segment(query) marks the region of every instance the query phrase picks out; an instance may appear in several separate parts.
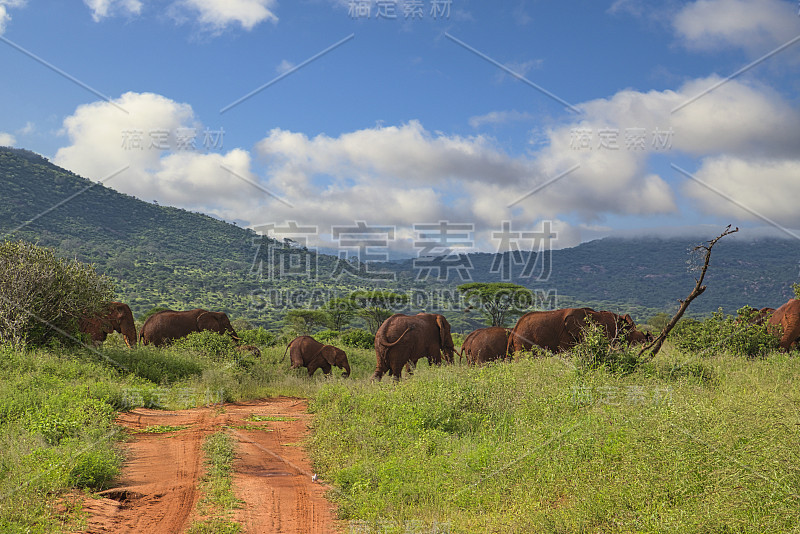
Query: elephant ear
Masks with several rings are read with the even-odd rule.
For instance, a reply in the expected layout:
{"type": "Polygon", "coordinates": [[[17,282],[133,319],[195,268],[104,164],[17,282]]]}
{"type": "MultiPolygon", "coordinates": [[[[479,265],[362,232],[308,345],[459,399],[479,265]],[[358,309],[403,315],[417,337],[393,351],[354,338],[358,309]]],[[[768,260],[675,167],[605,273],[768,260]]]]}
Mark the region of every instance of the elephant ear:
{"type": "Polygon", "coordinates": [[[436,321],[439,329],[440,337],[440,348],[448,347],[452,345],[452,339],[450,331],[450,326],[447,320],[441,315],[436,315],[436,321]],[[448,345],[448,339],[451,342],[448,345]]]}
{"type": "Polygon", "coordinates": [[[199,330],[212,330],[216,331],[219,327],[219,321],[212,314],[208,312],[204,312],[198,316],[196,322],[199,330]]]}
{"type": "Polygon", "coordinates": [[[335,347],[328,345],[324,345],[320,352],[321,356],[331,365],[335,365],[336,354],[335,347]]]}
{"type": "Polygon", "coordinates": [[[635,328],[635,323],[632,318],[629,314],[625,314],[619,318],[623,326],[626,326],[631,328],[635,328]]]}

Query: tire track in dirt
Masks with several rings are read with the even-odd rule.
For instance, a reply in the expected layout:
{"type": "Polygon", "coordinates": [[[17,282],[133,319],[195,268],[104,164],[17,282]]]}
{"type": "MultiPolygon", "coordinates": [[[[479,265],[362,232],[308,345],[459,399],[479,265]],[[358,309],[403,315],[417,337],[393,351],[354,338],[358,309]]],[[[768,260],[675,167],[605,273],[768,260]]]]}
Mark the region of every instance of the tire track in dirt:
{"type": "Polygon", "coordinates": [[[131,430],[142,429],[157,425],[172,426],[190,425],[187,429],[161,434],[134,434],[132,441],[126,444],[128,458],[117,487],[100,493],[101,499],[88,499],[83,507],[89,514],[87,533],[181,533],[192,524],[199,495],[198,486],[204,470],[201,443],[210,434],[226,427],[237,441],[233,480],[235,495],[245,503],[235,514],[234,520],[248,533],[327,533],[337,531],[332,504],[324,498],[325,486],[312,481],[310,462],[301,446],[309,431],[310,416],[304,399],[280,397],[272,399],[170,412],[145,409],[120,414],[116,422],[131,430]],[[255,422],[246,420],[254,415],[255,422]]]}

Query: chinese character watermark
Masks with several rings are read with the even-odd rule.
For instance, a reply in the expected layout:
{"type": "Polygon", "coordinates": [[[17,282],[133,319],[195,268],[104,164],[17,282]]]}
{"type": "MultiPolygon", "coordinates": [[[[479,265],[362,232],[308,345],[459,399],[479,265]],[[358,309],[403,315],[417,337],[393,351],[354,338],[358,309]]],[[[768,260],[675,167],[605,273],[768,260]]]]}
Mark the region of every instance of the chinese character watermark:
{"type": "MultiPolygon", "coordinates": [[[[122,130],[122,142],[121,147],[126,150],[142,150],[146,149],[161,150],[169,150],[174,147],[175,151],[198,151],[198,134],[196,128],[189,128],[181,127],[172,131],[165,129],[151,129],[146,132],[140,129],[132,129],[122,130]]],[[[225,132],[223,128],[216,130],[206,128],[202,133],[201,148],[206,151],[222,149],[225,132]]]]}
{"type": "MultiPolygon", "coordinates": [[[[626,151],[643,151],[647,149],[648,133],[647,128],[626,128],[621,132],[619,128],[599,128],[596,132],[591,128],[578,127],[570,129],[570,148],[574,150],[620,150],[623,146],[626,151]],[[620,136],[622,132],[622,139],[620,144],[620,136]]],[[[655,126],[650,137],[650,145],[653,150],[671,150],[674,132],[671,127],[665,130],[655,126]]]]}
{"type": "Polygon", "coordinates": [[[449,279],[450,271],[454,271],[462,281],[471,281],[472,261],[468,255],[455,253],[454,248],[470,248],[474,246],[474,241],[470,239],[470,235],[474,235],[474,223],[451,223],[447,221],[440,221],[436,223],[413,224],[414,231],[417,238],[414,242],[414,247],[421,249],[418,253],[418,257],[413,260],[413,267],[417,272],[416,280],[425,280],[435,272],[438,280],[445,281],[449,279]]]}
{"type": "Polygon", "coordinates": [[[359,520],[350,520],[349,525],[348,534],[393,534],[397,533],[408,534],[450,534],[451,531],[449,522],[441,522],[435,521],[430,526],[420,520],[392,520],[381,519],[373,521],[359,520]]]}
{"type": "Polygon", "coordinates": [[[500,274],[503,282],[511,282],[513,275],[513,267],[518,266],[523,266],[519,278],[533,278],[539,282],[547,281],[552,273],[552,240],[557,237],[557,233],[552,230],[552,221],[543,221],[541,231],[524,231],[512,230],[512,221],[503,221],[499,232],[492,232],[492,240],[500,241],[489,272],[493,274],[500,274]]]}
{"type": "Polygon", "coordinates": [[[309,237],[318,235],[318,226],[301,226],[295,221],[288,221],[284,227],[271,223],[254,227],[254,231],[262,233],[253,240],[256,250],[249,274],[255,276],[261,281],[266,280],[272,281],[291,277],[312,280],[317,280],[318,256],[315,248],[308,248],[309,237]]]}
{"type": "Polygon", "coordinates": [[[370,270],[371,264],[386,262],[389,258],[389,242],[395,240],[395,226],[375,226],[367,225],[365,221],[356,221],[356,226],[332,226],[332,239],[338,242],[340,249],[351,249],[339,251],[336,265],[332,274],[332,278],[339,278],[346,273],[358,278],[373,280],[396,281],[396,272],[375,272],[370,270]]]}
{"type": "Polygon", "coordinates": [[[587,406],[595,404],[615,406],[625,405],[643,406],[647,404],[656,406],[672,404],[673,396],[673,389],[668,386],[657,386],[650,389],[638,385],[618,386],[614,385],[593,387],[586,385],[572,385],[571,390],[571,403],[580,406],[587,406]]]}
{"type": "MultiPolygon", "coordinates": [[[[403,20],[423,19],[426,13],[424,0],[348,0],[348,17],[355,19],[367,19],[371,18],[392,20],[399,19],[398,7],[402,13],[403,20]]],[[[430,0],[427,12],[429,17],[433,19],[449,19],[451,14],[452,0],[430,0]]]]}

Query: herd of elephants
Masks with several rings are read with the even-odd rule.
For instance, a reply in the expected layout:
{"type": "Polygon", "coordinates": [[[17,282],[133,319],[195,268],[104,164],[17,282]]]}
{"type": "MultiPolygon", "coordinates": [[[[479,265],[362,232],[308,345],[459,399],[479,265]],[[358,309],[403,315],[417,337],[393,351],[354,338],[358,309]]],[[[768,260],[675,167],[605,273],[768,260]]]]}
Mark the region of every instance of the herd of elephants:
{"type": "MultiPolygon", "coordinates": [[[[622,339],[629,343],[638,344],[652,341],[652,335],[638,329],[630,316],[584,308],[567,308],[547,311],[534,311],[523,314],[512,329],[498,326],[478,329],[466,336],[459,352],[455,349],[448,321],[441,314],[421,313],[415,315],[395,314],[385,320],[377,330],[374,343],[377,363],[372,379],[379,380],[387,373],[399,381],[404,366],[409,372],[420,358],[426,358],[430,364],[453,363],[455,352],[472,365],[511,357],[516,351],[527,351],[536,346],[554,352],[567,351],[581,341],[588,319],[598,325],[609,340],[622,339]]],[[[257,347],[242,344],[225,313],[197,309],[185,311],[163,310],[150,316],[137,334],[132,312],[125,303],[111,302],[105,315],[84,319],[79,327],[83,333],[90,335],[93,343],[101,344],[112,331],[121,333],[127,345],[133,349],[139,340],[144,345],[160,346],[198,331],[208,330],[230,335],[240,348],[259,354],[257,347]]],[[[310,336],[299,336],[290,342],[286,350],[290,353],[291,369],[306,367],[310,377],[319,368],[327,375],[333,366],[344,369],[343,376],[350,376],[350,367],[346,353],[340,348],[318,342],[310,336]]],[[[777,309],[761,308],[753,319],[753,323],[775,325],[781,350],[789,350],[800,338],[800,300],[792,299],[777,309]]]]}

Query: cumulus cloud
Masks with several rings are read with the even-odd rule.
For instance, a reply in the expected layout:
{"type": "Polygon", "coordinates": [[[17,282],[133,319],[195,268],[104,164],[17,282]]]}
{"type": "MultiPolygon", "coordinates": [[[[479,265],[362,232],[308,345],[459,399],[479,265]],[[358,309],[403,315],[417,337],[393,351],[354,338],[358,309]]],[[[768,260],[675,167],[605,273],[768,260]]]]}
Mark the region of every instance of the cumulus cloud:
{"type": "Polygon", "coordinates": [[[14,146],[16,143],[16,139],[11,133],[0,132],[0,146],[14,146]]]}
{"type": "Polygon", "coordinates": [[[213,32],[219,32],[233,25],[238,24],[245,30],[250,30],[261,22],[268,21],[275,23],[279,20],[275,13],[277,5],[277,0],[178,0],[172,7],[179,12],[189,12],[196,16],[200,24],[213,32]]]}
{"type": "MultiPolygon", "coordinates": [[[[462,137],[430,134],[417,120],[400,126],[379,127],[342,134],[338,137],[320,136],[309,138],[302,134],[276,129],[256,146],[257,153],[270,164],[269,187],[282,191],[305,213],[311,213],[323,224],[335,224],[358,218],[406,227],[421,223],[445,220],[474,223],[478,232],[477,240],[487,244],[489,232],[498,230],[503,220],[516,219],[534,222],[544,219],[558,220],[565,233],[562,242],[574,243],[567,237],[576,231],[558,217],[567,213],[578,213],[590,220],[599,218],[602,213],[641,214],[670,212],[675,208],[670,189],[660,178],[646,172],[643,161],[610,153],[593,156],[576,171],[531,196],[527,194],[572,167],[584,157],[567,147],[559,146],[534,158],[516,157],[503,153],[485,136],[462,137]]],[[[270,213],[281,218],[292,218],[292,210],[275,204],[270,213]]],[[[558,140],[560,133],[554,132],[551,140],[558,140]]]]}
{"type": "Polygon", "coordinates": [[[84,0],[84,3],[91,9],[93,20],[98,22],[105,18],[119,14],[140,15],[143,6],[141,0],[84,0]]]}
{"type": "Polygon", "coordinates": [[[5,32],[8,22],[12,19],[8,12],[8,8],[17,8],[22,7],[26,4],[26,0],[0,0],[0,36],[5,32]]]}
{"type": "Polygon", "coordinates": [[[800,112],[774,91],[757,83],[735,79],[707,91],[722,79],[710,77],[687,82],[674,90],[643,92],[628,90],[580,104],[585,114],[548,128],[538,149],[523,155],[507,154],[487,135],[462,136],[428,131],[418,120],[391,126],[382,125],[334,135],[311,135],[279,128],[273,129],[250,150],[236,149],[223,153],[180,150],[174,133],[181,129],[203,130],[190,106],[150,93],[126,93],[113,102],[127,110],[127,115],[107,101],[81,106],[63,122],[69,145],[59,150],[54,162],[98,181],[125,166],[129,168],[107,184],[129,194],[256,225],[291,221],[318,226],[324,234],[334,225],[352,225],[356,221],[397,226],[398,247],[413,247],[413,224],[445,221],[474,224],[476,248],[493,250],[491,236],[505,220],[525,221],[526,231],[538,228],[544,219],[553,221],[559,247],[576,245],[582,233],[596,236],[608,216],[646,216],[675,213],[680,191],[706,212],[746,220],[754,215],[671,171],[669,178],[682,184],[676,188],[652,167],[655,156],[695,157],[699,162],[698,178],[766,215],[790,225],[794,219],[792,200],[800,191],[800,112]],[[169,132],[166,148],[151,132],[169,132]],[[672,112],[699,94],[703,96],[672,112]]]}
{"type": "Polygon", "coordinates": [[[704,159],[699,169],[693,175],[696,180],[687,180],[685,187],[686,191],[706,212],[745,220],[766,222],[773,221],[779,224],[796,228],[800,227],[800,214],[797,209],[796,199],[800,197],[800,153],[793,159],[745,159],[731,155],[708,158],[704,159]]]}
{"type": "Polygon", "coordinates": [[[203,211],[233,220],[242,209],[253,209],[257,204],[254,198],[261,194],[251,183],[257,181],[250,169],[250,154],[238,148],[225,153],[203,153],[204,130],[188,104],[178,103],[160,95],[130,92],[111,102],[98,102],[78,107],[74,114],[64,119],[63,132],[70,139],[70,145],[57,150],[54,163],[94,180],[108,180],[105,185],[147,201],[156,200],[170,205],[203,211]],[[129,112],[124,114],[115,104],[129,112]],[[108,178],[121,169],[126,170],[108,178]],[[193,143],[198,150],[190,150],[193,143]]]}
{"type": "Polygon", "coordinates": [[[514,110],[509,111],[493,111],[483,115],[470,117],[469,122],[470,126],[474,128],[478,128],[486,124],[494,125],[506,123],[514,121],[528,121],[534,119],[535,116],[527,112],[521,112],[514,110]]]}
{"type": "Polygon", "coordinates": [[[797,8],[796,3],[780,0],[698,0],[683,7],[674,17],[673,26],[681,41],[688,48],[694,50],[713,51],[728,48],[738,48],[753,54],[766,52],[786,42],[800,34],[800,20],[797,16],[797,8]]]}

